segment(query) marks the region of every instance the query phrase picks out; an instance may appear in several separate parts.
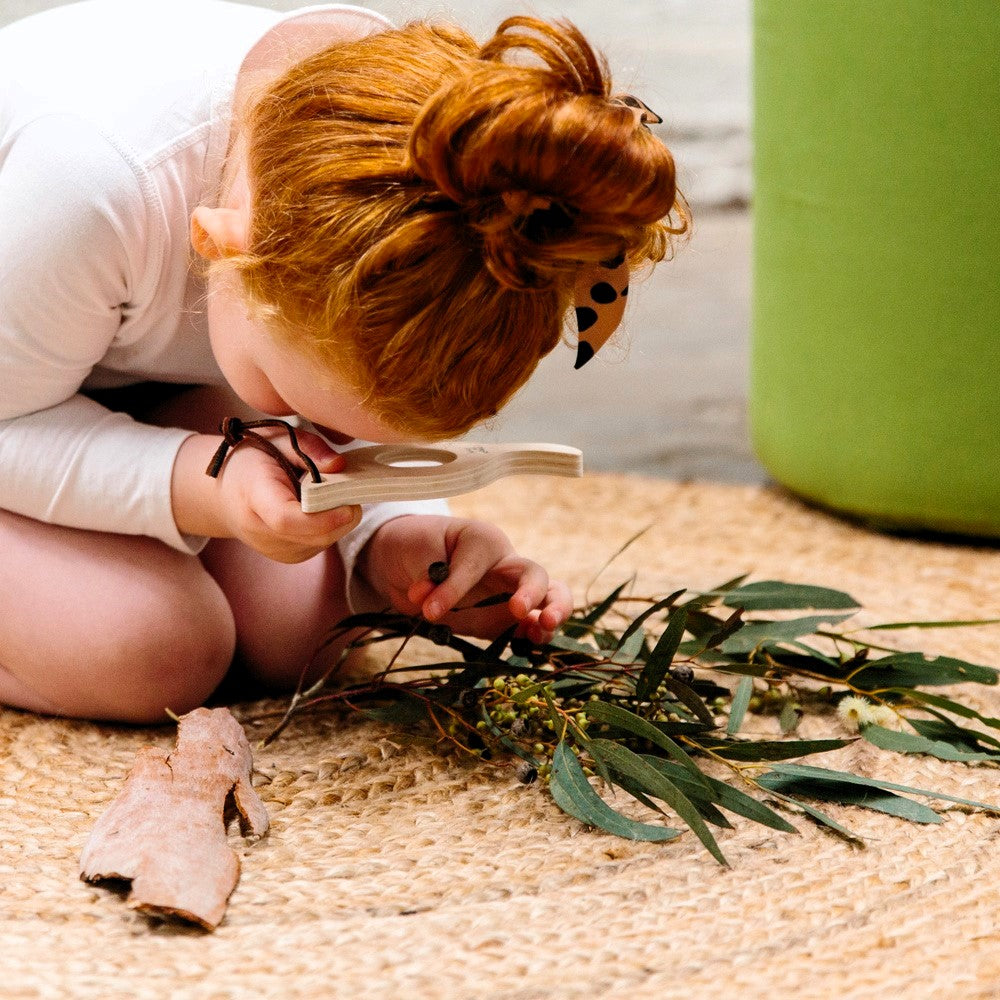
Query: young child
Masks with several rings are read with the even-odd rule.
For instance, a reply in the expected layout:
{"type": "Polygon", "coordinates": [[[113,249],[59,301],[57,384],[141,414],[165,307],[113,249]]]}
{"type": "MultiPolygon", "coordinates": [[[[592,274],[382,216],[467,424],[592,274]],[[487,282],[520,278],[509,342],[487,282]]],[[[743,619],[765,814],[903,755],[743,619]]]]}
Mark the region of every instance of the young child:
{"type": "MultiPolygon", "coordinates": [[[[267,691],[293,688],[325,633],[349,611],[393,606],[472,635],[493,636],[517,621],[521,635],[543,642],[568,617],[571,596],[492,525],[449,517],[444,503],[372,505],[305,514],[277,461],[253,447],[233,448],[217,478],[206,475],[225,415],[297,415],[321,433],[300,430],[299,443],[324,472],[342,467],[330,442],[432,440],[456,436],[497,412],[557,342],[581,272],[623,255],[630,266],[662,258],[687,219],[669,152],[648,130],[637,101],[614,99],[605,66],[574,27],[525,18],[509,19],[483,47],[457,27],[417,22],[396,30],[377,13],[344,5],[308,8],[290,15],[214,0],[174,0],[161,6],[122,0],[84,0],[0,29],[0,703],[65,716],[153,723],[202,704],[231,668],[267,691]],[[462,608],[504,590],[513,594],[506,604],[476,611],[462,608]],[[446,582],[432,584],[426,568],[437,560],[450,564],[446,582]]],[[[273,444],[299,465],[285,435],[273,434],[273,444]]]]}

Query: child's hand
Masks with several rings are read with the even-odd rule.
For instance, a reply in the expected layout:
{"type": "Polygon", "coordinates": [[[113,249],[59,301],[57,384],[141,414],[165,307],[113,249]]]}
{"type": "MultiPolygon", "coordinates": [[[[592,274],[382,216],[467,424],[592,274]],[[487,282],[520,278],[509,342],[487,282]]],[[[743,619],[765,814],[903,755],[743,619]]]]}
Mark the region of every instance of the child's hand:
{"type": "Polygon", "coordinates": [[[519,623],[517,634],[537,643],[547,642],[572,611],[571,593],[563,582],[550,580],[543,567],[517,554],[507,536],[497,527],[484,522],[430,515],[409,515],[387,522],[375,533],[359,557],[359,568],[372,587],[401,611],[446,624],[461,634],[493,638],[515,623],[519,623]],[[437,561],[448,564],[448,579],[437,585],[428,578],[428,567],[437,561]],[[484,599],[505,592],[512,594],[507,602],[482,609],[464,610],[484,599]]]}
{"type": "MultiPolygon", "coordinates": [[[[279,562],[299,563],[330,547],[358,524],[361,515],[359,506],[342,507],[315,513],[304,513],[287,476],[274,459],[249,445],[231,451],[219,476],[214,480],[204,473],[221,437],[196,435],[184,441],[175,463],[172,486],[174,517],[181,533],[237,538],[260,553],[279,562]]],[[[321,472],[337,472],[343,467],[343,459],[318,436],[301,430],[297,434],[300,446],[316,463],[321,472]]],[[[261,430],[293,463],[300,464],[284,433],[261,430]]]]}

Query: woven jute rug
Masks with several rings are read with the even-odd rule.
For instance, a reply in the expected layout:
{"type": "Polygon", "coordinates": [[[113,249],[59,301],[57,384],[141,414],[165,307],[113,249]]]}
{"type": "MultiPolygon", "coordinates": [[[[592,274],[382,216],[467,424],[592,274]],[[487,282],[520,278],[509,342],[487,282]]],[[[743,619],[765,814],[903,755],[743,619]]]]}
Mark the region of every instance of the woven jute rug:
{"type": "MultiPolygon", "coordinates": [[[[171,727],[142,729],[42,718],[10,710],[0,712],[0,997],[257,998],[285,997],[498,1000],[608,998],[983,998],[1000,996],[1000,818],[953,809],[939,826],[919,826],[853,807],[823,806],[866,841],[860,849],[793,815],[799,835],[779,834],[739,817],[717,836],[732,869],[718,866],[690,833],[666,845],[628,842],[587,829],[558,810],[540,785],[520,785],[511,769],[447,757],[423,739],[369,721],[326,713],[303,715],[270,747],[256,750],[257,715],[285,707],[277,700],[233,705],[255,749],[256,785],[271,815],[272,831],[256,845],[241,841],[236,823],[229,832],[244,869],[222,925],[213,933],[152,920],[128,909],[119,893],[77,879],[79,853],[93,825],[119,790],[140,745],[173,746],[171,727]]],[[[597,568],[638,529],[653,526],[603,573],[590,594],[605,593],[635,572],[637,595],[713,586],[740,573],[843,588],[865,604],[860,621],[999,617],[1000,549],[885,537],[810,509],[773,488],[655,482],[594,475],[581,481],[511,479],[454,502],[455,512],[498,520],[521,547],[572,583],[578,601],[597,568]]],[[[985,801],[1000,801],[998,771],[882,753],[860,742],[809,761],[985,801]]],[[[884,632],[888,643],[1000,666],[1000,629],[884,632]]],[[[1000,715],[1000,692],[987,688],[959,695],[990,715],[1000,715]]],[[[803,734],[844,736],[834,716],[805,720],[803,734]]]]}

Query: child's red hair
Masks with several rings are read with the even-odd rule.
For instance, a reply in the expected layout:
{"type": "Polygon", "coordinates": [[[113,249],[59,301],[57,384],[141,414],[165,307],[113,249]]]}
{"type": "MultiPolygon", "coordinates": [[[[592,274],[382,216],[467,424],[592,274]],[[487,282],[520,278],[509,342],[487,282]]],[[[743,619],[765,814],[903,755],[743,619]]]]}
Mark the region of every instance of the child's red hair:
{"type": "Polygon", "coordinates": [[[457,27],[418,22],[327,49],[288,70],[252,107],[245,123],[252,206],[248,251],[235,259],[251,301],[264,308],[284,335],[311,347],[327,365],[335,366],[364,394],[369,410],[390,424],[427,439],[457,435],[496,413],[558,342],[580,264],[627,254],[633,265],[666,257],[671,234],[685,232],[689,221],[669,150],[626,108],[611,103],[608,68],[573,25],[517,16],[504,21],[485,47],[457,27]]]}

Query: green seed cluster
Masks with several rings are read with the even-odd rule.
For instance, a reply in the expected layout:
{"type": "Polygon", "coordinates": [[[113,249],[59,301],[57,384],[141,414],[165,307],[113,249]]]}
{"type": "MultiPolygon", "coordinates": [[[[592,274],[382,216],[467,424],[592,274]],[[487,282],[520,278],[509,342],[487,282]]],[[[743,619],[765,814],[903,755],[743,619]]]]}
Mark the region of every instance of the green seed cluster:
{"type": "Polygon", "coordinates": [[[758,714],[778,714],[790,701],[795,708],[800,708],[793,692],[785,690],[778,686],[770,685],[761,693],[756,693],[752,695],[748,704],[748,711],[758,714]]]}
{"type": "MultiPolygon", "coordinates": [[[[469,748],[480,756],[500,736],[512,742],[538,762],[537,777],[547,783],[551,778],[551,760],[557,743],[567,730],[571,735],[586,734],[594,722],[584,713],[584,700],[559,695],[553,683],[521,673],[516,675],[500,675],[492,678],[477,700],[475,728],[484,745],[483,749],[469,748]],[[555,708],[555,720],[548,699],[555,708]]],[[[573,752],[580,753],[571,739],[570,745],[573,752]]],[[[525,777],[532,772],[525,770],[525,777]]]]}

